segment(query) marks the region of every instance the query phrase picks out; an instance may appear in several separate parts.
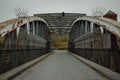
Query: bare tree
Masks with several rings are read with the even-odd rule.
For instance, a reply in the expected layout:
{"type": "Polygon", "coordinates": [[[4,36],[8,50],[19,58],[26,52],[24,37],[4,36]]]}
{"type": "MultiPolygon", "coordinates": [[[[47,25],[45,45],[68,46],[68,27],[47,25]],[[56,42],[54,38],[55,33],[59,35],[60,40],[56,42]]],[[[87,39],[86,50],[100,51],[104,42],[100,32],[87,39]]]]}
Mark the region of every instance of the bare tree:
{"type": "Polygon", "coordinates": [[[29,12],[27,9],[18,7],[19,8],[15,8],[13,11],[16,15],[18,17],[27,17],[29,12]]]}
{"type": "Polygon", "coordinates": [[[103,16],[106,11],[106,9],[102,7],[96,7],[92,9],[91,8],[92,14],[92,16],[103,16]]]}

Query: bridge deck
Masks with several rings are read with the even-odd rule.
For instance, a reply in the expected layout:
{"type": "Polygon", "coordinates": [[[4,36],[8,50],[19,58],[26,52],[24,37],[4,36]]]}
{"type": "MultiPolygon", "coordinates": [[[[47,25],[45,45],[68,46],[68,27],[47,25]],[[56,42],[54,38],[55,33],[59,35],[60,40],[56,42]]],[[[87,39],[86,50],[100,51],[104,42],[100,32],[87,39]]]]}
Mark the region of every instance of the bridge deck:
{"type": "Polygon", "coordinates": [[[30,69],[29,69],[13,80],[107,80],[107,79],[100,75],[100,74],[93,70],[89,67],[78,60],[72,56],[68,54],[67,55],[67,51],[63,51],[64,50],[60,51],[54,51],[54,53],[45,59],[41,62],[40,62],[34,66],[30,69]]]}

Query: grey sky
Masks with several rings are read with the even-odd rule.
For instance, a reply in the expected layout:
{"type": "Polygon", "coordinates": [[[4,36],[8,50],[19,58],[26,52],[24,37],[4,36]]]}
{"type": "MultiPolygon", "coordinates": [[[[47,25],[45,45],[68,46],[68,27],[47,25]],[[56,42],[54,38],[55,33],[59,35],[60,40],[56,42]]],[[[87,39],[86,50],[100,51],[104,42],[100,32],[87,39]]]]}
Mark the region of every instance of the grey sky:
{"type": "Polygon", "coordinates": [[[58,12],[62,13],[60,12],[76,13],[86,13],[87,15],[91,15],[91,9],[92,9],[97,6],[101,6],[107,9],[107,10],[111,10],[118,14],[119,20],[120,22],[120,0],[0,0],[0,22],[5,21],[9,19],[14,18],[16,17],[14,12],[13,11],[14,9],[18,7],[25,8],[29,10],[29,15],[32,15],[38,13],[57,13],[55,12],[60,13],[58,12]]]}

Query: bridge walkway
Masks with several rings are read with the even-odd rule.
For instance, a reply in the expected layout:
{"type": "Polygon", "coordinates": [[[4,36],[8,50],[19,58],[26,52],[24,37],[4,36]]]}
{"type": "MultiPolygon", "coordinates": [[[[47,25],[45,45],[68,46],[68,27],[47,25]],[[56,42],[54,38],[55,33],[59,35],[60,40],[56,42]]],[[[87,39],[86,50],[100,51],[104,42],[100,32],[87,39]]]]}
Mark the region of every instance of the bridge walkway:
{"type": "Polygon", "coordinates": [[[31,68],[27,70],[20,75],[13,79],[16,80],[108,80],[108,79],[104,77],[100,74],[89,67],[71,55],[65,50],[55,50],[51,55],[31,68]]]}

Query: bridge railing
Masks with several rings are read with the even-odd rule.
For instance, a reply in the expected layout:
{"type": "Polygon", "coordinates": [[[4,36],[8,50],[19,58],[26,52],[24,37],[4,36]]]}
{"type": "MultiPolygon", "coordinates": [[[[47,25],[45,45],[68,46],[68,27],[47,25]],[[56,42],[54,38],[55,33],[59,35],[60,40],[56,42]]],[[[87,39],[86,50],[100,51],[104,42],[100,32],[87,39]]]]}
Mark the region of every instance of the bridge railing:
{"type": "Polygon", "coordinates": [[[0,50],[0,74],[12,69],[18,66],[20,66],[20,65],[32,60],[46,54],[49,52],[49,49],[44,48],[42,49],[22,49],[18,50],[20,49],[5,50],[0,50]]]}
{"type": "Polygon", "coordinates": [[[86,49],[76,48],[72,48],[70,49],[69,47],[69,51],[73,52],[74,53],[87,59],[97,63],[105,67],[112,69],[112,70],[120,73],[120,50],[105,49],[86,49]]]}

